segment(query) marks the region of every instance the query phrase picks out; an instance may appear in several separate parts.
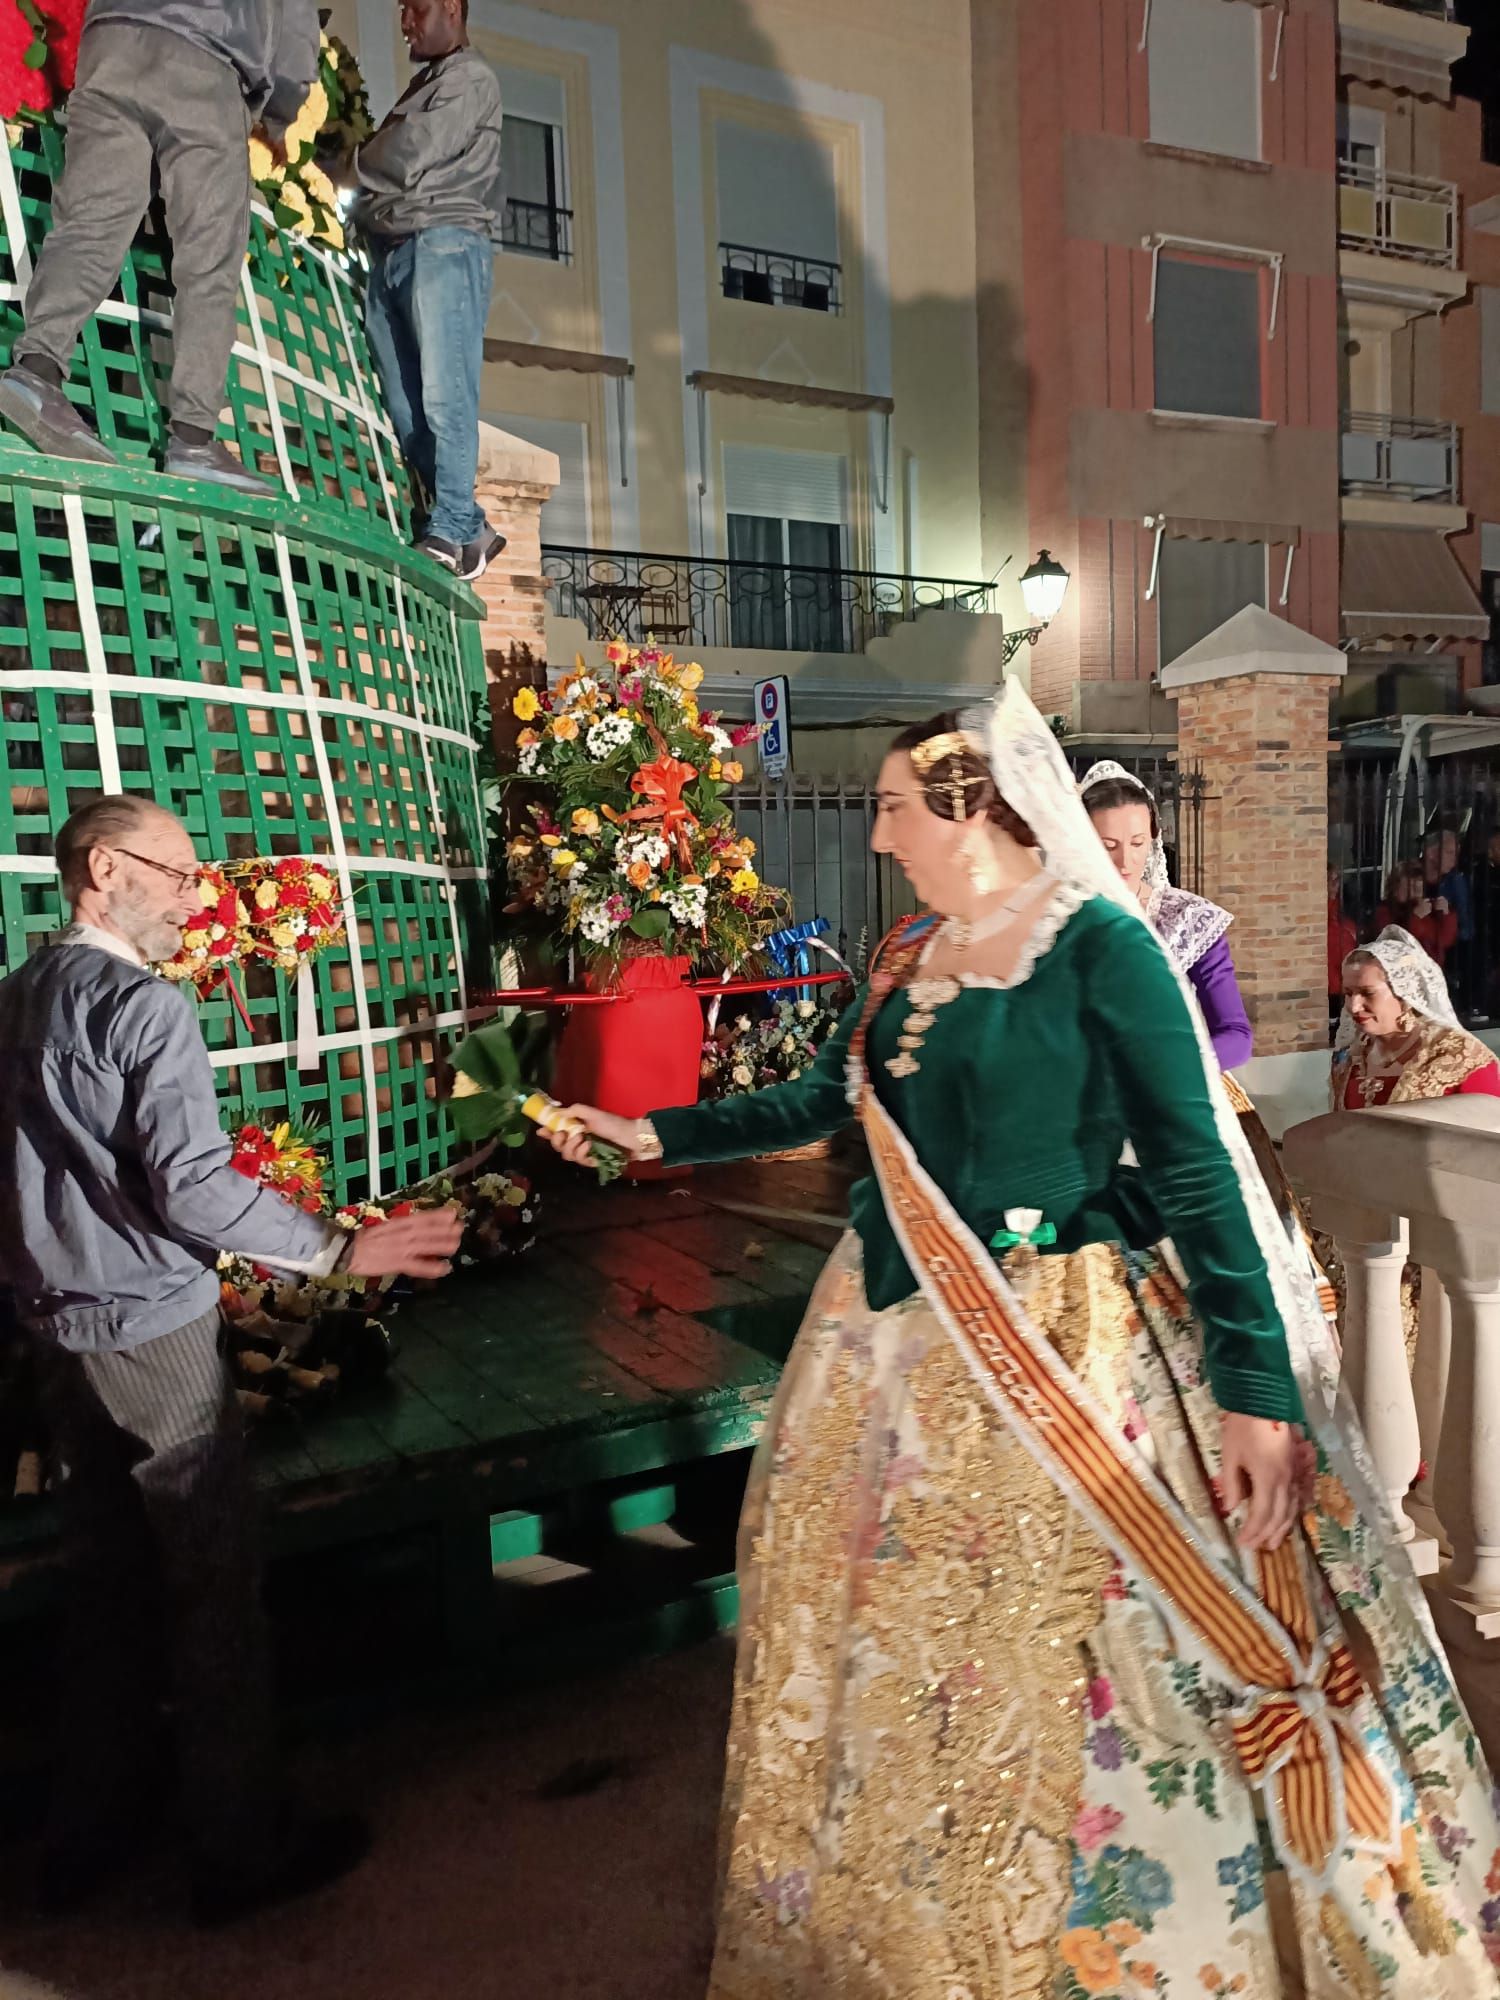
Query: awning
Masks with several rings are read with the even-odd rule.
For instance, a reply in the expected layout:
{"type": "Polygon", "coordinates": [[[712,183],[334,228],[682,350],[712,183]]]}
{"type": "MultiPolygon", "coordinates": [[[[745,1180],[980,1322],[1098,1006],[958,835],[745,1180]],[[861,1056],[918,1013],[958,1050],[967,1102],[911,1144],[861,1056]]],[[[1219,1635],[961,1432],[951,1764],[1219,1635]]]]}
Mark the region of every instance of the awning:
{"type": "Polygon", "coordinates": [[[687,385],[700,392],[711,391],[765,401],[891,416],[894,410],[893,398],[885,396],[701,370],[696,370],[686,377],[687,385]]]}
{"type": "Polygon", "coordinates": [[[1395,91],[1448,102],[1452,95],[1451,62],[1455,59],[1441,50],[1397,44],[1384,32],[1377,35],[1341,27],[1338,39],[1338,70],[1341,78],[1382,85],[1395,91]]]}
{"type": "Polygon", "coordinates": [[[1280,546],[1299,545],[1301,529],[1297,524],[1246,520],[1232,520],[1166,515],[1157,517],[1157,523],[1169,538],[1230,542],[1261,543],[1280,546]]]}
{"type": "Polygon", "coordinates": [[[551,371],[602,375],[617,378],[626,378],[633,374],[633,366],[626,358],[578,350],[564,349],[485,337],[483,344],[484,359],[489,362],[526,367],[537,367],[551,371]]]}
{"type": "Polygon", "coordinates": [[[1435,532],[1351,527],[1344,532],[1341,593],[1342,627],[1346,637],[1365,640],[1386,639],[1489,638],[1490,619],[1444,538],[1435,532]]]}

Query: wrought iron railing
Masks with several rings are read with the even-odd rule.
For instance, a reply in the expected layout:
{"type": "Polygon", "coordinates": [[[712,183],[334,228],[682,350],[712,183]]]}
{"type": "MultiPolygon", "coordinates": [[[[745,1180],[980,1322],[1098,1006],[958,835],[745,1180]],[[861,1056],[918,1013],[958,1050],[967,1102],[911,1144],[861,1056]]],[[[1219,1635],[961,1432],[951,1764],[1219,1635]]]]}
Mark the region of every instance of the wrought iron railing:
{"type": "Polygon", "coordinates": [[[621,638],[640,644],[652,637],[665,645],[860,654],[874,640],[926,608],[990,613],[996,609],[996,587],[989,583],[724,559],[543,546],[542,575],[555,612],[583,621],[591,639],[621,638]]]}
{"type": "Polygon", "coordinates": [[[571,263],[573,210],[549,204],[508,197],[505,203],[501,226],[501,242],[506,249],[563,263],[571,263]]]}
{"type": "Polygon", "coordinates": [[[1346,412],[1342,420],[1341,487],[1345,495],[1457,502],[1459,490],[1459,433],[1456,424],[1398,417],[1380,413],[1346,412]]]}
{"type": "Polygon", "coordinates": [[[719,253],[723,293],[726,298],[773,305],[793,307],[837,315],[843,311],[840,289],[842,271],[839,262],[802,257],[742,244],[720,242],[719,253]]]}
{"type": "Polygon", "coordinates": [[[1458,194],[1453,183],[1395,172],[1344,156],[1338,163],[1340,187],[1339,234],[1340,246],[1450,268],[1457,264],[1458,194]]]}

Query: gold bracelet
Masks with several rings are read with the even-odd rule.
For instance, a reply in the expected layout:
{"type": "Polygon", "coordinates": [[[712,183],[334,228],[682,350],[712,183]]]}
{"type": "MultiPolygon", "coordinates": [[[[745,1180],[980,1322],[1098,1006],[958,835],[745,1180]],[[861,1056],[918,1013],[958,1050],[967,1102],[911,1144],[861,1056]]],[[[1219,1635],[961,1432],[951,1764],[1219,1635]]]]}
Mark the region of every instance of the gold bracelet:
{"type": "Polygon", "coordinates": [[[641,1161],[660,1160],[663,1156],[664,1148],[650,1120],[642,1119],[637,1124],[633,1148],[634,1157],[641,1161]]]}

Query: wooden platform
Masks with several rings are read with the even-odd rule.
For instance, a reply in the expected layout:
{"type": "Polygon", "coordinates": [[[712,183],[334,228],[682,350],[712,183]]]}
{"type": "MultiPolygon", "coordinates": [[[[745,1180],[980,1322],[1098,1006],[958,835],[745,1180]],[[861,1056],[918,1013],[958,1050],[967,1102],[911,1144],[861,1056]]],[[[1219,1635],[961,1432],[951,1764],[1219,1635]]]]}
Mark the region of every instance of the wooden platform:
{"type": "MultiPolygon", "coordinates": [[[[508,1631],[543,1624],[541,1583],[590,1573],[600,1615],[667,1623],[657,1637],[733,1617],[726,1570],[745,1451],[759,1435],[786,1351],[845,1209],[849,1172],[825,1163],[792,1161],[704,1170],[680,1180],[603,1189],[549,1174],[542,1241],[517,1263],[463,1274],[402,1299],[390,1322],[401,1350],[388,1378],[257,1429],[254,1467],[266,1504],[270,1554],[286,1568],[320,1552],[343,1551],[350,1562],[401,1542],[430,1568],[445,1655],[478,1667],[493,1661],[508,1631]],[[660,1576],[648,1582],[640,1561],[654,1540],[660,1576]],[[599,1577],[624,1558],[601,1596],[599,1577]]],[[[25,1620],[56,1604],[60,1581],[53,1507],[46,1500],[0,1506],[0,1621],[25,1620]]]]}

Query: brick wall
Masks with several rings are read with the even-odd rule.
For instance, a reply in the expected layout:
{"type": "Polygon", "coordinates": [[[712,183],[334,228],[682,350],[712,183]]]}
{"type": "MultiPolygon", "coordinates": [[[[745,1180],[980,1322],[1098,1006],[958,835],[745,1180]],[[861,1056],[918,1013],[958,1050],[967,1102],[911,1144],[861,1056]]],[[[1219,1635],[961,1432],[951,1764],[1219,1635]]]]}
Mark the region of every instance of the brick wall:
{"type": "Polygon", "coordinates": [[[542,584],[540,542],[540,509],[553,491],[549,485],[507,478],[487,480],[481,477],[475,496],[493,525],[508,537],[508,545],[474,586],[485,606],[484,649],[492,679],[512,647],[526,647],[538,661],[545,661],[545,603],[542,584]]]}
{"type": "Polygon", "coordinates": [[[1326,967],[1327,761],[1329,699],[1336,682],[1324,676],[1252,675],[1188,687],[1178,691],[1179,753],[1183,765],[1202,768],[1209,793],[1203,816],[1202,892],[1235,913],[1229,940],[1255,1036],[1256,1055],[1272,1055],[1327,1046],[1326,967]]]}

